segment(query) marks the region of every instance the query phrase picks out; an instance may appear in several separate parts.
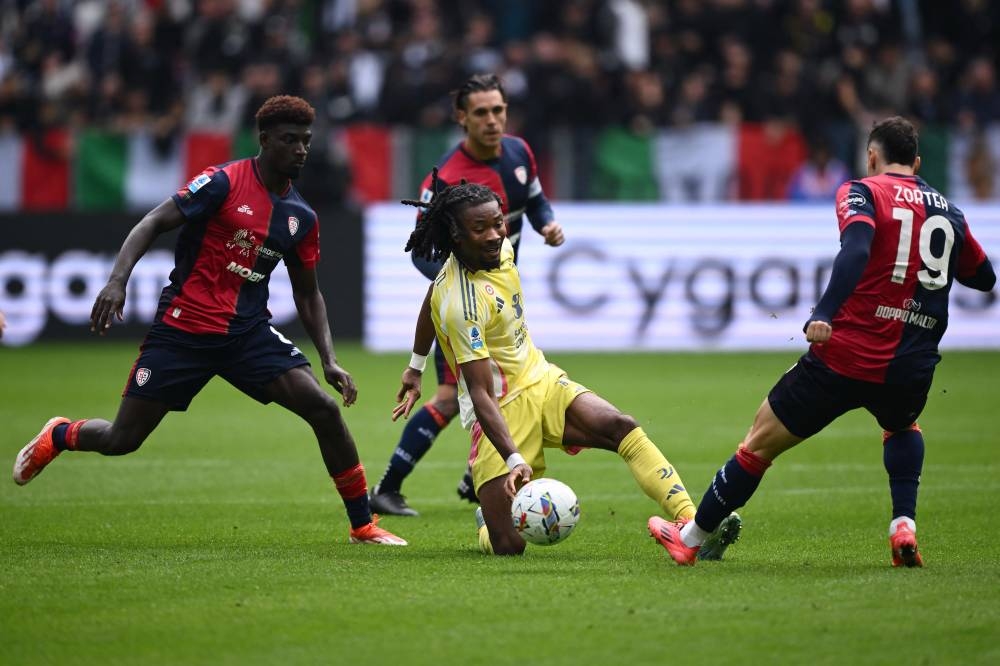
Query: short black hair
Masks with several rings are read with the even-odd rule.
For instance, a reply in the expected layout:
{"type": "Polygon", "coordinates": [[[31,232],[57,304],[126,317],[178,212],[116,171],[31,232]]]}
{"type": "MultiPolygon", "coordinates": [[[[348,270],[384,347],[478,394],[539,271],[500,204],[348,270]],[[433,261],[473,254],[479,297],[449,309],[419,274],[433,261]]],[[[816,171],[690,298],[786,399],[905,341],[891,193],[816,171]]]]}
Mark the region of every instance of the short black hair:
{"type": "Polygon", "coordinates": [[[302,98],[288,95],[272,96],[264,102],[255,115],[259,131],[263,131],[284,123],[299,125],[311,125],[315,118],[315,111],[311,105],[302,98]]]}
{"type": "Polygon", "coordinates": [[[500,93],[504,102],[507,103],[507,96],[503,86],[498,76],[492,73],[485,73],[483,74],[476,74],[465,80],[459,88],[452,93],[454,100],[454,106],[456,110],[465,111],[469,95],[476,92],[485,92],[497,89],[500,93]]]}
{"type": "Polygon", "coordinates": [[[868,138],[868,144],[877,144],[881,150],[886,163],[893,164],[914,165],[918,154],[918,132],[911,122],[900,116],[892,116],[874,124],[868,138]]]}
{"type": "Polygon", "coordinates": [[[494,201],[502,208],[501,198],[489,187],[463,180],[458,184],[440,189],[437,167],[432,171],[431,196],[430,201],[403,200],[401,203],[422,208],[416,225],[405,247],[405,251],[430,261],[441,261],[454,251],[453,233],[460,234],[464,232],[460,225],[459,216],[468,207],[494,201]]]}

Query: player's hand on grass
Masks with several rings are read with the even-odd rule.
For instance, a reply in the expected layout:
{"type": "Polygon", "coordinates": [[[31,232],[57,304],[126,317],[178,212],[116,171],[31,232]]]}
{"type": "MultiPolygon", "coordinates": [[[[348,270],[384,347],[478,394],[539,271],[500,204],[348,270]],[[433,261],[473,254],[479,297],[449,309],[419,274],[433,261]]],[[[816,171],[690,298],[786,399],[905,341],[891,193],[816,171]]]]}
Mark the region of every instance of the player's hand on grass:
{"type": "Polygon", "coordinates": [[[807,325],[805,333],[807,341],[811,343],[822,344],[828,341],[832,335],[833,329],[830,323],[820,320],[811,320],[807,325]]]}
{"type": "Polygon", "coordinates": [[[532,476],[533,470],[527,463],[522,463],[515,466],[509,473],[505,481],[505,491],[508,498],[513,499],[519,488],[530,481],[532,476]]]}
{"type": "Polygon", "coordinates": [[[408,418],[415,404],[419,399],[421,395],[422,373],[408,366],[404,371],[401,378],[401,387],[397,393],[396,398],[397,404],[392,413],[392,421],[396,421],[401,416],[408,418]]]}
{"type": "Polygon", "coordinates": [[[119,321],[123,321],[123,309],[125,301],[125,285],[115,280],[111,280],[102,289],[95,300],[90,317],[91,325],[91,331],[104,335],[111,325],[113,316],[119,321]]]}
{"type": "Polygon", "coordinates": [[[562,244],[565,240],[563,231],[561,225],[554,221],[544,225],[540,231],[546,244],[554,247],[562,244]]]}
{"type": "Polygon", "coordinates": [[[345,407],[349,407],[355,403],[357,398],[357,388],[350,373],[341,367],[334,361],[330,366],[324,368],[324,374],[326,381],[336,389],[343,397],[343,403],[345,407]]]}

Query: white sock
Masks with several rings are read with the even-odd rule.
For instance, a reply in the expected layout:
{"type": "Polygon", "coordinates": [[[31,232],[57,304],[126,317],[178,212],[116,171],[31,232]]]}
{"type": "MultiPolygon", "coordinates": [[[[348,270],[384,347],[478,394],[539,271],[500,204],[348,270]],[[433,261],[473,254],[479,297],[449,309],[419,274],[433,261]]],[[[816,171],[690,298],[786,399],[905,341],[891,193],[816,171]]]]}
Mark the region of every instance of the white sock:
{"type": "Polygon", "coordinates": [[[895,532],[899,524],[907,524],[914,533],[916,532],[916,525],[914,520],[905,516],[901,516],[891,520],[889,527],[889,535],[892,536],[895,532]]]}
{"type": "Polygon", "coordinates": [[[706,540],[711,533],[706,531],[699,527],[693,519],[685,524],[681,529],[680,534],[684,545],[688,547],[698,547],[706,540]]]}

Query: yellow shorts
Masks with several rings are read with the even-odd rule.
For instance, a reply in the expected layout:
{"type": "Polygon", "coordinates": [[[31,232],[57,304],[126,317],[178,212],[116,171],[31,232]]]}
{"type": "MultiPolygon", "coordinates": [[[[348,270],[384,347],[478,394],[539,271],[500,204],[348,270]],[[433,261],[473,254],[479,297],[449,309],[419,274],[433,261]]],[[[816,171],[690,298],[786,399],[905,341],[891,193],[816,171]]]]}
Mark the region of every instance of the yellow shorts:
{"type": "MultiPolygon", "coordinates": [[[[533,470],[533,478],[543,477],[546,467],[543,448],[564,448],[562,441],[565,425],[565,413],[575,398],[591,390],[571,380],[562,369],[550,363],[545,377],[502,406],[500,410],[518,450],[533,470]]],[[[497,477],[506,476],[509,471],[505,461],[485,434],[477,421],[471,428],[472,446],[469,457],[476,491],[486,482],[497,477]]]]}

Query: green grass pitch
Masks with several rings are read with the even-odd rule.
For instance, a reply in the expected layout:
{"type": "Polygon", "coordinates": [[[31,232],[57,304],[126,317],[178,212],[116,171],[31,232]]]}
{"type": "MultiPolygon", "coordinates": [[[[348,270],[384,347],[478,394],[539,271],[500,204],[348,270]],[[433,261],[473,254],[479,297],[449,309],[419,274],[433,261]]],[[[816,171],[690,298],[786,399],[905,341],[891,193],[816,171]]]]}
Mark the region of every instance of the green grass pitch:
{"type": "MultiPolygon", "coordinates": [[[[1000,353],[945,353],[922,424],[928,442],[918,519],[924,570],[891,570],[886,535],[890,509],[878,428],[866,413],[854,412],[778,461],[747,508],[743,538],[721,562],[679,569],[645,533],[645,520],[656,510],[614,454],[549,455],[550,475],[571,484],[581,499],[582,521],[570,540],[552,548],[531,547],[522,558],[487,558],[475,550],[473,509],[454,495],[467,451],[467,435],[455,425],[445,432],[403,489],[420,518],[385,518],[383,524],[411,541],[409,549],[348,545],[346,517],[306,425],[276,406],[262,406],[215,379],[185,413],[171,414],[139,452],[117,460],[90,454],[65,454],[27,487],[0,482],[0,664],[646,664],[1000,664],[1000,575],[996,523],[1000,501],[1000,353]]],[[[764,394],[798,354],[550,354],[576,378],[636,417],[679,470],[697,502],[716,468],[732,453],[764,394]]],[[[8,471],[17,451],[51,415],[112,417],[137,345],[95,340],[83,344],[0,349],[2,452],[8,471]]],[[[406,355],[374,355],[344,344],[339,357],[360,384],[360,401],[346,413],[372,484],[378,481],[402,427],[388,418],[406,355]]]]}

